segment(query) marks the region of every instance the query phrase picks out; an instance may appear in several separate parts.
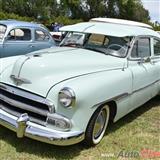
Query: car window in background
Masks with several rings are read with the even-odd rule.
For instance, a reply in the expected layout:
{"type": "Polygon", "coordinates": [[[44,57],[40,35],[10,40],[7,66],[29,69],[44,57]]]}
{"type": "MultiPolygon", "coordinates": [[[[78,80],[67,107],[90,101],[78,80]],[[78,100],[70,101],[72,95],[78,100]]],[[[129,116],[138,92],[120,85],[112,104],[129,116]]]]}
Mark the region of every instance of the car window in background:
{"type": "Polygon", "coordinates": [[[18,28],[16,29],[14,29],[10,31],[7,37],[7,40],[12,41],[27,41],[31,40],[31,30],[30,29],[18,28]]]}
{"type": "Polygon", "coordinates": [[[49,41],[49,35],[41,30],[35,30],[35,41],[49,41]]]}
{"type": "Polygon", "coordinates": [[[150,40],[149,38],[141,38],[137,40],[134,44],[131,55],[132,58],[139,58],[150,57],[151,55],[150,40]]]}
{"type": "Polygon", "coordinates": [[[159,56],[160,56],[160,40],[154,39],[154,55],[159,56]]]}
{"type": "Polygon", "coordinates": [[[85,34],[77,32],[69,32],[67,33],[66,33],[65,37],[61,43],[60,42],[60,46],[64,46],[72,44],[75,44],[79,46],[83,46],[84,41],[85,37],[85,34]]]}
{"type": "Polygon", "coordinates": [[[1,25],[0,23],[0,42],[2,40],[5,34],[7,27],[5,25],[1,25]]]}

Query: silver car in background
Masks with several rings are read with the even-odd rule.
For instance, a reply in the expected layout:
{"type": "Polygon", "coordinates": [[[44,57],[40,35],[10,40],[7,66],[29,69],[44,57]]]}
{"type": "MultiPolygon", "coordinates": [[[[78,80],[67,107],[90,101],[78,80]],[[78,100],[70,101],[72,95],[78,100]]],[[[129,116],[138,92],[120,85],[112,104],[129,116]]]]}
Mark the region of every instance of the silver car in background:
{"type": "Polygon", "coordinates": [[[8,57],[18,55],[25,54],[34,51],[55,46],[55,43],[51,35],[46,27],[45,27],[41,24],[31,23],[22,21],[12,20],[1,20],[0,23],[0,58],[8,57]]]}

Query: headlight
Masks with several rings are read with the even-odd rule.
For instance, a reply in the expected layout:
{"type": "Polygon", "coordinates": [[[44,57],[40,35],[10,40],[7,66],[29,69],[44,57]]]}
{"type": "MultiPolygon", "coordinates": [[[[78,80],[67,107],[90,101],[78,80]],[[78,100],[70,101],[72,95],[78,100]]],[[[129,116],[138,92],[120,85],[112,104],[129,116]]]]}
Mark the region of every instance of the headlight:
{"type": "Polygon", "coordinates": [[[64,106],[65,107],[71,107],[72,105],[72,108],[75,104],[75,95],[74,91],[70,88],[65,87],[65,88],[62,89],[59,93],[59,100],[60,104],[64,106]]]}

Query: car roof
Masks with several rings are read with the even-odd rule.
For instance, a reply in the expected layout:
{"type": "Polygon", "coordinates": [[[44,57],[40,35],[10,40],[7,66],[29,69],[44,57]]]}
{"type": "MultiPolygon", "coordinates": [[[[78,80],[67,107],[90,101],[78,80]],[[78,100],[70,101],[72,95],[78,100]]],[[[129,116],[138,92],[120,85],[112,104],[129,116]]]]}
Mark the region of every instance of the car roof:
{"type": "Polygon", "coordinates": [[[146,35],[159,37],[160,38],[159,34],[153,30],[145,27],[143,27],[132,25],[128,25],[112,23],[108,23],[92,21],[90,22],[84,22],[72,25],[62,27],[61,29],[60,27],[60,31],[72,31],[85,33],[89,33],[100,34],[112,36],[119,37],[136,36],[146,35]]]}
{"type": "Polygon", "coordinates": [[[18,27],[22,26],[35,28],[36,27],[44,28],[45,27],[41,24],[34,23],[30,22],[21,21],[15,20],[0,20],[0,24],[7,25],[9,27],[20,26],[18,27]]]}
{"type": "Polygon", "coordinates": [[[144,23],[128,20],[123,19],[109,18],[93,18],[89,20],[92,22],[98,22],[111,23],[124,25],[133,26],[142,27],[152,29],[154,28],[150,25],[144,23]]]}

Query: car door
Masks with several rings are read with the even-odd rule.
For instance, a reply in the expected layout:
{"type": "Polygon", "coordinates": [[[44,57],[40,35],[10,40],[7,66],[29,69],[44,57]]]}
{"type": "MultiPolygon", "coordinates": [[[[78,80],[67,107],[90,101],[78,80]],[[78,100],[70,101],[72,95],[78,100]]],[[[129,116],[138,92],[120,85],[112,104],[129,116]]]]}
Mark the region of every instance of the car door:
{"type": "Polygon", "coordinates": [[[156,76],[157,71],[155,65],[152,61],[151,58],[152,54],[151,47],[151,41],[150,37],[140,37],[135,40],[128,63],[129,65],[129,69],[131,70],[132,74],[132,84],[131,103],[130,110],[132,110],[139,106],[143,104],[154,96],[155,96],[156,89],[156,85],[155,83],[157,79],[157,74],[156,76]]]}
{"type": "Polygon", "coordinates": [[[51,36],[45,31],[41,29],[35,29],[34,34],[34,50],[38,50],[51,47],[51,45],[52,47],[54,42],[55,41],[51,40],[51,36]]]}
{"type": "Polygon", "coordinates": [[[153,46],[153,55],[152,60],[155,65],[157,73],[156,76],[157,74],[157,93],[158,91],[160,95],[160,39],[156,38],[152,38],[153,46]]]}
{"type": "Polygon", "coordinates": [[[30,53],[30,47],[32,43],[32,38],[31,29],[27,28],[13,28],[15,29],[10,30],[4,42],[3,43],[4,53],[3,57],[14,56],[28,53],[29,51],[30,53]]]}

